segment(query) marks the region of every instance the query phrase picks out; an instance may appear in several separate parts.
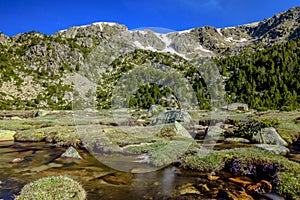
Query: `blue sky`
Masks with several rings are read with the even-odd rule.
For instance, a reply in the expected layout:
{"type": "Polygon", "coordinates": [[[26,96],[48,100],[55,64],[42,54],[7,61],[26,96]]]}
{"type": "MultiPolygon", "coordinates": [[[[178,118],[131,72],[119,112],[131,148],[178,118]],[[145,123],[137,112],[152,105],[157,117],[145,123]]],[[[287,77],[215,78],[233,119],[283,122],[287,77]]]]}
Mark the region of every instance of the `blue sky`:
{"type": "Polygon", "coordinates": [[[129,29],[133,29],[145,27],[161,27],[179,31],[201,26],[208,25],[219,27],[225,27],[243,24],[262,20],[266,18],[271,17],[275,14],[293,7],[300,5],[300,0],[146,0],[85,0],[81,1],[77,0],[53,0],[49,1],[45,0],[0,0],[0,31],[8,35],[12,35],[33,30],[48,34],[77,25],[82,25],[100,21],[117,22],[126,25],[129,29]]]}

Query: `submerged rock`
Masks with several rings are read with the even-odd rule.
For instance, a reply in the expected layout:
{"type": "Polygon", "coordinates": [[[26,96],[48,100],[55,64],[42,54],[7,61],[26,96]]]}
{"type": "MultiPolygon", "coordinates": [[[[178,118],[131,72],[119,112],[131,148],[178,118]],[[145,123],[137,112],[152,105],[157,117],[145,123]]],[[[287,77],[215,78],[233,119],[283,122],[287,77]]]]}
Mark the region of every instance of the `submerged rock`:
{"type": "Polygon", "coordinates": [[[289,153],[289,149],[286,147],[278,145],[262,144],[257,144],[255,145],[254,146],[254,147],[265,150],[269,152],[281,155],[287,155],[285,154],[289,153]]]}
{"type": "Polygon", "coordinates": [[[254,200],[250,195],[243,191],[226,190],[220,190],[218,194],[217,193],[217,198],[220,199],[239,200],[254,200]]]}
{"type": "Polygon", "coordinates": [[[72,147],[70,147],[59,157],[63,158],[67,158],[78,159],[82,159],[82,158],[78,152],[77,152],[75,148],[71,146],[72,147]]]}
{"type": "Polygon", "coordinates": [[[134,173],[132,174],[139,173],[146,173],[154,171],[153,169],[149,168],[135,168],[131,169],[130,173],[134,173]]]}
{"type": "Polygon", "coordinates": [[[177,192],[176,193],[180,195],[195,194],[199,195],[200,193],[200,191],[196,189],[193,185],[194,184],[188,183],[186,184],[181,186],[177,188],[177,192]]]}
{"type": "Polygon", "coordinates": [[[109,175],[106,176],[102,178],[106,183],[107,183],[115,185],[129,185],[129,183],[121,178],[115,176],[109,175]]]}
{"type": "Polygon", "coordinates": [[[272,200],[284,200],[284,198],[274,193],[268,193],[260,195],[262,198],[259,200],[265,200],[263,199],[272,200]]]}

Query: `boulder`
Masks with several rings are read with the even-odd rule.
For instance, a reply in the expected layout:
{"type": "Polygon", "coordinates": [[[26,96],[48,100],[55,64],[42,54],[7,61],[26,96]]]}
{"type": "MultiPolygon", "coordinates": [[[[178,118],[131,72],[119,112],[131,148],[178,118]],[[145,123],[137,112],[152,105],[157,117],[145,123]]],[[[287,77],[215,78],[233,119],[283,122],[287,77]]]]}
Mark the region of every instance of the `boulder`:
{"type": "Polygon", "coordinates": [[[254,142],[262,144],[266,144],[279,145],[286,146],[288,145],[286,141],[282,139],[280,135],[278,133],[275,128],[271,127],[267,128],[263,128],[260,132],[253,136],[251,140],[254,142]]]}
{"type": "Polygon", "coordinates": [[[175,121],[183,123],[189,123],[191,121],[191,117],[188,112],[180,110],[172,110],[170,111],[164,112],[159,114],[154,124],[162,124],[175,123],[175,121]]]}
{"type": "Polygon", "coordinates": [[[254,145],[254,147],[265,150],[269,152],[281,155],[287,155],[285,154],[289,153],[289,149],[286,147],[280,145],[276,145],[262,144],[258,144],[254,145]]]}
{"type": "Polygon", "coordinates": [[[261,199],[274,200],[284,200],[284,198],[275,193],[264,193],[266,194],[262,194],[260,195],[261,199]]]}
{"type": "Polygon", "coordinates": [[[35,117],[41,117],[45,116],[50,113],[50,111],[44,110],[38,110],[35,114],[34,118],[35,117]]]}
{"type": "Polygon", "coordinates": [[[71,146],[72,147],[70,147],[59,157],[66,158],[79,159],[83,159],[82,158],[78,152],[77,152],[75,148],[71,146]]]}
{"type": "Polygon", "coordinates": [[[148,110],[148,117],[153,117],[151,116],[157,115],[162,112],[165,112],[166,110],[167,109],[160,105],[152,105],[148,110]]]}
{"type": "Polygon", "coordinates": [[[181,124],[176,121],[175,122],[175,128],[176,134],[182,136],[190,138],[192,138],[190,134],[181,124]]]}
{"type": "Polygon", "coordinates": [[[210,139],[216,139],[214,140],[224,139],[224,130],[219,126],[210,126],[206,129],[205,134],[206,132],[206,137],[210,139]]]}

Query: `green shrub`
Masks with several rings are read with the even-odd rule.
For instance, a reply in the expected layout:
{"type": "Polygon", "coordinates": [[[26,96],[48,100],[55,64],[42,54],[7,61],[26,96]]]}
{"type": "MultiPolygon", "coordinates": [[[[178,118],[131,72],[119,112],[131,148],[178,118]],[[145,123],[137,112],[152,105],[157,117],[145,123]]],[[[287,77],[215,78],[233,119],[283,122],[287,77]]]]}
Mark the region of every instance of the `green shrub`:
{"type": "Polygon", "coordinates": [[[237,128],[234,131],[234,135],[239,137],[243,137],[248,139],[251,140],[252,136],[258,133],[259,133],[262,128],[271,127],[276,127],[280,124],[279,123],[278,119],[260,118],[250,118],[247,121],[237,122],[236,125],[237,128]]]}
{"type": "Polygon", "coordinates": [[[280,109],[280,111],[291,111],[295,110],[293,106],[282,106],[280,109]]]}
{"type": "Polygon", "coordinates": [[[259,107],[258,106],[257,111],[267,111],[270,110],[266,107],[259,107]]]}

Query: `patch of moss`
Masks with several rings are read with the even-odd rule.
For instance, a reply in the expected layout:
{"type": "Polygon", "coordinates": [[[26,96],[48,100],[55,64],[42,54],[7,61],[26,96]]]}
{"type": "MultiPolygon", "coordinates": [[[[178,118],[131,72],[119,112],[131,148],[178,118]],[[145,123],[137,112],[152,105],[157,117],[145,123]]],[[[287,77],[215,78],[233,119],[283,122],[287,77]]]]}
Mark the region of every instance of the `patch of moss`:
{"type": "Polygon", "coordinates": [[[300,195],[300,182],[299,184],[300,177],[300,173],[283,172],[279,172],[281,173],[278,173],[278,177],[280,178],[281,182],[278,187],[278,192],[293,199],[299,199],[300,195]]]}
{"type": "Polygon", "coordinates": [[[31,199],[48,200],[58,199],[71,200],[85,200],[86,198],[86,193],[82,186],[77,182],[65,176],[52,176],[48,177],[45,177],[25,185],[21,191],[20,195],[15,198],[17,200],[26,200],[31,199]]]}
{"type": "Polygon", "coordinates": [[[15,140],[18,141],[35,142],[39,142],[44,141],[56,144],[58,146],[78,146],[81,142],[80,138],[77,133],[75,127],[61,126],[52,126],[54,127],[38,128],[40,129],[28,130],[20,131],[14,135],[15,140]]]}
{"type": "Polygon", "coordinates": [[[300,185],[299,181],[300,173],[300,164],[289,160],[287,158],[277,155],[261,150],[253,148],[242,148],[238,149],[235,149],[219,151],[213,151],[203,155],[199,154],[201,153],[186,156],[181,159],[181,167],[184,168],[197,171],[202,171],[206,172],[217,171],[223,170],[225,167],[225,163],[233,159],[234,158],[239,164],[241,168],[246,168],[251,165],[264,163],[272,164],[274,166],[279,166],[280,170],[278,174],[280,180],[277,191],[279,194],[288,198],[297,199],[296,197],[300,195],[300,185]]]}
{"type": "Polygon", "coordinates": [[[285,112],[281,111],[267,111],[269,112],[256,113],[257,116],[264,118],[274,119],[274,118],[278,119],[279,123],[278,127],[276,127],[276,128],[278,132],[284,140],[291,144],[295,141],[300,137],[300,124],[295,123],[295,119],[300,116],[300,112],[298,111],[285,112]]]}
{"type": "Polygon", "coordinates": [[[41,130],[25,130],[27,131],[22,131],[17,133],[14,135],[14,139],[17,141],[26,142],[40,142],[44,140],[45,138],[45,133],[41,130]]]}
{"type": "Polygon", "coordinates": [[[13,140],[14,139],[13,136],[15,133],[14,131],[6,130],[0,130],[0,139],[5,140],[13,140]]]}

